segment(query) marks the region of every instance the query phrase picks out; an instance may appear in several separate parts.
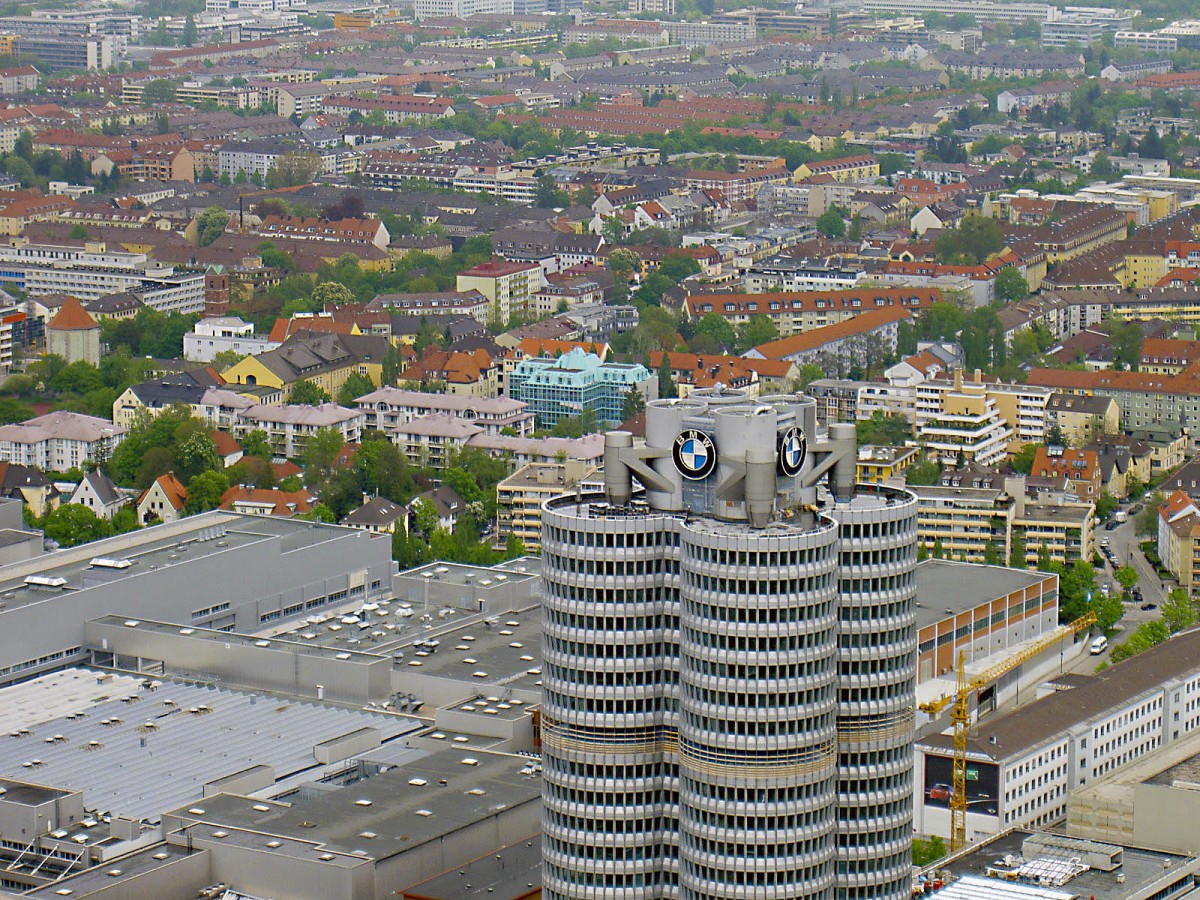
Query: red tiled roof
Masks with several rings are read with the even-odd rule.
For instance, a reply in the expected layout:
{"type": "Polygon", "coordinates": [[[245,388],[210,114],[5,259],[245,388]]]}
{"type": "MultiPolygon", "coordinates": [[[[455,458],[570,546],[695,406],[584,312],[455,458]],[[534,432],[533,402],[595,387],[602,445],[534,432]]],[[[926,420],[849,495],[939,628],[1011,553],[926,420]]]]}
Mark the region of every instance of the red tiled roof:
{"type": "Polygon", "coordinates": [[[76,330],[88,330],[97,329],[99,325],[83,306],[77,298],[71,295],[47,325],[47,328],[61,331],[76,330]]]}

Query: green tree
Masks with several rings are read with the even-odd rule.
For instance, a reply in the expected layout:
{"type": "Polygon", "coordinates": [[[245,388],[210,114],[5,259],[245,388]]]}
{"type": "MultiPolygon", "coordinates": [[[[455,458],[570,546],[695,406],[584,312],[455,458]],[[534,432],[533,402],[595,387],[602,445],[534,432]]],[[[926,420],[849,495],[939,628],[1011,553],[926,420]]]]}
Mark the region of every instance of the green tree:
{"type": "Polygon", "coordinates": [[[208,470],[199,473],[192,477],[187,483],[188,496],[184,507],[185,514],[189,515],[218,508],[222,497],[229,487],[228,477],[221,471],[208,470]]]}
{"type": "Polygon", "coordinates": [[[1028,443],[1023,445],[1019,451],[1015,454],[1010,462],[1010,465],[1014,471],[1019,474],[1029,475],[1032,470],[1033,463],[1038,447],[1036,444],[1028,443]]]}
{"type": "Polygon", "coordinates": [[[186,17],[182,34],[182,42],[185,47],[192,47],[195,43],[197,39],[197,29],[193,14],[189,12],[186,17]]]}
{"type": "Polygon", "coordinates": [[[308,184],[312,182],[321,171],[322,161],[319,154],[310,152],[289,152],[279,156],[267,172],[266,187],[272,190],[308,184]]]}
{"type": "Polygon", "coordinates": [[[1146,499],[1143,507],[1135,519],[1134,525],[1136,533],[1140,535],[1157,535],[1158,521],[1158,508],[1164,503],[1164,497],[1161,492],[1155,491],[1146,499]]]}
{"type": "Polygon", "coordinates": [[[354,303],[356,298],[353,292],[343,284],[332,281],[324,281],[315,286],[311,295],[311,305],[314,311],[321,311],[328,306],[340,306],[354,303]]]}
{"type": "Polygon", "coordinates": [[[254,429],[242,436],[239,442],[245,456],[254,456],[269,460],[273,457],[273,453],[267,432],[261,429],[254,429]]]}
{"type": "Polygon", "coordinates": [[[624,396],[622,404],[622,420],[626,421],[645,411],[645,397],[641,392],[635,389],[630,389],[624,396]]]}
{"type": "Polygon", "coordinates": [[[21,422],[34,417],[36,414],[33,407],[17,399],[10,397],[0,398],[0,424],[7,424],[17,422],[21,422]]]}
{"type": "Polygon", "coordinates": [[[1126,641],[1114,647],[1109,657],[1113,663],[1118,663],[1165,641],[1170,635],[1168,628],[1162,620],[1144,622],[1138,626],[1126,641]]]}
{"type": "Polygon", "coordinates": [[[840,213],[835,208],[831,207],[816,218],[816,226],[819,232],[827,237],[836,239],[844,236],[846,229],[845,221],[840,213]]]}
{"type": "Polygon", "coordinates": [[[214,205],[206,208],[197,219],[198,242],[201,247],[209,246],[224,234],[229,222],[229,215],[223,207],[214,205]]]}
{"type": "Polygon", "coordinates": [[[140,526],[138,521],[136,509],[130,505],[126,505],[117,510],[113,515],[111,522],[114,534],[122,534],[137,530],[140,526]]]}
{"type": "Polygon", "coordinates": [[[155,106],[173,103],[176,97],[176,85],[174,81],[167,79],[156,79],[145,84],[142,93],[142,103],[147,106],[155,106]]]}
{"type": "Polygon", "coordinates": [[[1097,501],[1095,514],[1098,520],[1103,521],[1107,521],[1111,518],[1117,507],[1117,500],[1109,491],[1103,491],[1097,501]]]}
{"type": "Polygon", "coordinates": [[[677,388],[672,373],[669,356],[665,351],[658,370],[658,393],[659,399],[671,399],[677,397],[677,388]]]}
{"type": "Polygon", "coordinates": [[[1103,151],[1099,151],[1094,158],[1090,170],[1091,176],[1095,179],[1102,182],[1107,182],[1113,180],[1117,175],[1117,171],[1109,156],[1103,151]]]}
{"type": "Polygon", "coordinates": [[[859,446],[867,445],[886,446],[904,446],[906,441],[912,438],[912,424],[905,416],[885,414],[881,411],[875,411],[869,419],[856,422],[856,433],[859,446]]]}
{"type": "Polygon", "coordinates": [[[703,316],[696,325],[695,338],[708,345],[709,352],[718,352],[722,350],[731,349],[735,346],[737,338],[736,328],[722,316],[716,313],[708,313],[703,316]]]}
{"type": "Polygon", "coordinates": [[[112,526],[108,520],[97,516],[93,511],[79,504],[66,503],[46,515],[42,526],[45,537],[49,540],[55,541],[60,547],[66,548],[108,537],[112,534],[112,526]]]}
{"type": "Polygon", "coordinates": [[[1027,569],[1025,535],[1022,530],[1018,529],[1013,531],[1008,566],[1014,568],[1027,569]]]}
{"type": "Polygon", "coordinates": [[[376,388],[368,376],[355,372],[349,375],[339,391],[337,401],[341,405],[353,408],[357,398],[370,393],[376,388]]]}
{"type": "Polygon", "coordinates": [[[779,335],[777,327],[773,319],[765,315],[754,315],[746,322],[738,326],[736,346],[741,352],[777,339],[779,335]]]}
{"type": "Polygon", "coordinates": [[[293,385],[289,398],[289,403],[299,405],[317,405],[331,401],[330,395],[316,384],[306,379],[301,379],[293,385]]]}
{"type": "Polygon", "coordinates": [[[203,472],[220,470],[223,463],[217,451],[214,439],[207,431],[194,430],[178,444],[176,452],[176,463],[174,469],[177,477],[186,484],[195,476],[203,472]]]}
{"type": "Polygon", "coordinates": [[[1143,332],[1138,323],[1116,319],[1112,319],[1106,324],[1113,356],[1113,369],[1136,371],[1140,365],[1142,348],[1143,332]]]}
{"type": "Polygon", "coordinates": [[[936,484],[941,474],[941,469],[935,461],[926,458],[919,460],[908,467],[904,472],[906,483],[910,485],[932,485],[936,484]]]}
{"type": "Polygon", "coordinates": [[[334,469],[339,454],[345,444],[345,439],[340,432],[332,428],[321,428],[311,435],[305,447],[303,458],[307,477],[319,479],[328,477],[334,469]]]}
{"type": "Polygon", "coordinates": [[[1119,567],[1115,572],[1114,577],[1127,595],[1139,581],[1139,577],[1136,569],[1131,566],[1127,565],[1119,567]]]}
{"type": "Polygon", "coordinates": [[[1003,248],[1004,244],[1003,233],[997,220],[979,215],[972,214],[965,217],[956,229],[942,229],[935,241],[935,252],[939,262],[951,264],[962,264],[973,265],[983,262],[1003,248]]]}
{"type": "Polygon", "coordinates": [[[1169,632],[1173,634],[1191,627],[1197,622],[1196,608],[1186,588],[1176,588],[1171,590],[1162,607],[1162,620],[1169,632]]]}
{"type": "Polygon", "coordinates": [[[1006,303],[1025,299],[1029,294],[1029,284],[1018,268],[1014,266],[1006,266],[997,275],[995,286],[996,298],[1006,303]]]}
{"type": "Polygon", "coordinates": [[[1104,632],[1111,630],[1124,616],[1124,605],[1120,597],[1114,595],[1106,597],[1102,595],[1094,595],[1092,606],[1097,618],[1097,628],[1104,632]]]}
{"type": "Polygon", "coordinates": [[[946,856],[947,850],[944,840],[938,836],[934,836],[928,840],[914,838],[912,844],[912,862],[915,867],[925,867],[946,856]]]}

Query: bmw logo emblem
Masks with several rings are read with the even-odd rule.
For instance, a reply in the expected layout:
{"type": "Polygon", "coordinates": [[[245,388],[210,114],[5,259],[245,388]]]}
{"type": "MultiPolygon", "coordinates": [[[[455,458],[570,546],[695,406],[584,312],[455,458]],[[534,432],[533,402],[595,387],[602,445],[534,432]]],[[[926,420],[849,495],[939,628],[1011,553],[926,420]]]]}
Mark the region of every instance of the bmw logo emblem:
{"type": "Polygon", "coordinates": [[[806,459],[807,453],[807,443],[804,431],[800,426],[792,426],[785,431],[779,439],[778,454],[778,469],[781,474],[787,477],[793,477],[799,473],[806,459]]]}
{"type": "Polygon", "coordinates": [[[676,467],[683,477],[692,480],[701,480],[709,476],[714,470],[717,464],[717,453],[715,445],[709,435],[697,430],[684,430],[676,438],[673,447],[673,459],[676,467]]]}

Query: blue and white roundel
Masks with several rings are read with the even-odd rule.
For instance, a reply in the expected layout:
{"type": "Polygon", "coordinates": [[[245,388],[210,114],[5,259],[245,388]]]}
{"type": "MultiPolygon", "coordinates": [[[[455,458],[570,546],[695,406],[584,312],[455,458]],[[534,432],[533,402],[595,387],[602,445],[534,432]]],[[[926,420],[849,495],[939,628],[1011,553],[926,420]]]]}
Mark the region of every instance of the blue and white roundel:
{"type": "Polygon", "coordinates": [[[783,433],[779,441],[778,454],[778,469],[784,476],[793,477],[801,470],[807,455],[807,443],[805,434],[802,428],[798,426],[793,426],[783,433]]]}
{"type": "Polygon", "coordinates": [[[673,448],[673,457],[675,465],[683,477],[693,480],[699,480],[708,477],[717,465],[717,453],[715,445],[709,435],[697,430],[684,430],[676,438],[673,448]]]}

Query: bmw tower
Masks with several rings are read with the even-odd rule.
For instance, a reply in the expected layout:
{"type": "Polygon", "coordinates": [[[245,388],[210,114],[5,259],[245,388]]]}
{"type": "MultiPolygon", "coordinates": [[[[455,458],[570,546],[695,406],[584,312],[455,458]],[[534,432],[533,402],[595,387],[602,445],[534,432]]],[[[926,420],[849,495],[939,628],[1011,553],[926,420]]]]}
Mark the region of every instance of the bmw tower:
{"type": "Polygon", "coordinates": [[[916,499],[904,489],[855,484],[856,448],[852,424],[817,430],[815,400],[797,394],[757,398],[720,388],[647,404],[645,443],[620,430],[606,434],[603,493],[566,495],[546,502],[543,515],[545,594],[542,735],[544,766],[543,893],[554,900],[898,900],[910,896],[913,710],[915,698],[914,570],[916,562],[916,499]]]}

